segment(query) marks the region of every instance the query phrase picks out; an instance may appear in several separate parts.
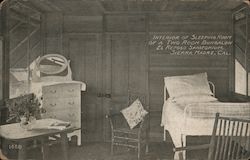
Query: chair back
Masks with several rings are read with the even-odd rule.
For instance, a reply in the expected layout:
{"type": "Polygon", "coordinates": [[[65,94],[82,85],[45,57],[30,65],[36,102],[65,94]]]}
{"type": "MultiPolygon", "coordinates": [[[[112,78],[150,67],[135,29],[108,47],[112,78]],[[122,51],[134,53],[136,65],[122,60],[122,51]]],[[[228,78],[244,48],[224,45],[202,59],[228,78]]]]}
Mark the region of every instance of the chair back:
{"type": "MultiPolygon", "coordinates": [[[[122,114],[120,113],[121,109],[117,110],[115,107],[114,110],[110,110],[110,115],[113,115],[111,119],[109,119],[112,128],[118,128],[116,127],[123,128],[129,128],[129,126],[126,120],[122,114]]],[[[128,93],[127,98],[125,103],[127,104],[122,108],[125,108],[129,106],[137,99],[139,99],[141,102],[144,108],[144,109],[148,110],[148,108],[146,104],[146,95],[138,92],[132,92],[128,90],[128,93]]]]}
{"type": "Polygon", "coordinates": [[[221,117],[218,112],[216,115],[210,146],[209,151],[208,160],[240,160],[247,159],[247,157],[250,157],[250,131],[249,127],[250,119],[231,118],[227,117],[221,117]]]}

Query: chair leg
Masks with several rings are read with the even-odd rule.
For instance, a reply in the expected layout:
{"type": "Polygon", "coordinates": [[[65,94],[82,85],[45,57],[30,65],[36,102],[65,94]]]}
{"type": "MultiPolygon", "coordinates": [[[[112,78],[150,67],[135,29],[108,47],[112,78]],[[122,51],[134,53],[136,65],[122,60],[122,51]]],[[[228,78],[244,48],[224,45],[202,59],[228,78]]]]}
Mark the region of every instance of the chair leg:
{"type": "Polygon", "coordinates": [[[114,153],[114,139],[112,137],[111,144],[111,154],[113,157],[114,153]]]}
{"type": "Polygon", "coordinates": [[[145,153],[148,154],[149,150],[149,147],[147,142],[146,145],[145,153]]]}
{"type": "Polygon", "coordinates": [[[141,158],[141,143],[139,141],[138,146],[138,155],[137,156],[138,160],[142,159],[141,158]]]}
{"type": "Polygon", "coordinates": [[[148,146],[149,143],[148,138],[148,134],[146,133],[145,147],[145,153],[148,154],[149,150],[149,144],[148,146]]]}
{"type": "Polygon", "coordinates": [[[147,129],[146,131],[146,138],[145,136],[146,140],[146,146],[145,153],[148,154],[149,152],[149,133],[148,135],[149,131],[147,129]]]}

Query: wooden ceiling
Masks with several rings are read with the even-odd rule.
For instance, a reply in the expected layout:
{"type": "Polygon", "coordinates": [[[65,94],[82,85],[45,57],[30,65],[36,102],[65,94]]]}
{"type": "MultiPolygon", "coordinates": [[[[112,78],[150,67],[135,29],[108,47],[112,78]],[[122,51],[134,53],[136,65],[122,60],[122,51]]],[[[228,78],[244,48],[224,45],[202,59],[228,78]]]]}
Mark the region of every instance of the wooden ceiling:
{"type": "Polygon", "coordinates": [[[101,15],[104,13],[133,12],[155,12],[178,11],[203,11],[214,10],[218,11],[223,10],[230,10],[241,4],[244,0],[10,0],[14,3],[20,3],[24,6],[35,9],[41,12],[62,12],[65,14],[70,14],[93,15],[101,15]]]}

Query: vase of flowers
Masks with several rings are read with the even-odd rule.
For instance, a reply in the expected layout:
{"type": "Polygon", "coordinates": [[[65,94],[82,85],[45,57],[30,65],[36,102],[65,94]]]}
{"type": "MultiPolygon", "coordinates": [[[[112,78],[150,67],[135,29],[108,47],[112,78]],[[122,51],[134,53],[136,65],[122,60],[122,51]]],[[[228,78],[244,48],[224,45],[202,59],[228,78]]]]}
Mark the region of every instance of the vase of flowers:
{"type": "Polygon", "coordinates": [[[25,125],[32,121],[33,123],[34,121],[34,119],[40,119],[41,117],[40,115],[42,111],[42,108],[40,107],[40,103],[38,99],[34,94],[28,94],[26,95],[21,96],[11,99],[9,99],[6,103],[7,108],[8,106],[9,112],[9,119],[6,121],[13,121],[20,122],[21,125],[25,125]]]}

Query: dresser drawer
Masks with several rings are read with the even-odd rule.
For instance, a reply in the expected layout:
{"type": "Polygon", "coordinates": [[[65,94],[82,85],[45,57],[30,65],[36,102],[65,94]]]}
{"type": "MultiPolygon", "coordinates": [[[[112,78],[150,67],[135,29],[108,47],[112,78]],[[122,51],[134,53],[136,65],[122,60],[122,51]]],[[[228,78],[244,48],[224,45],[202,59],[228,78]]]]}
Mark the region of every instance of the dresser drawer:
{"type": "Polygon", "coordinates": [[[80,97],[81,90],[80,89],[80,84],[76,84],[68,83],[70,84],[64,83],[66,84],[60,84],[47,86],[43,86],[42,89],[43,98],[54,98],[75,97],[80,97]]]}
{"type": "Polygon", "coordinates": [[[70,109],[78,110],[80,111],[81,106],[80,97],[73,97],[71,98],[44,98],[42,103],[44,104],[42,104],[43,108],[47,111],[46,112],[56,111],[60,111],[70,109]]]}

